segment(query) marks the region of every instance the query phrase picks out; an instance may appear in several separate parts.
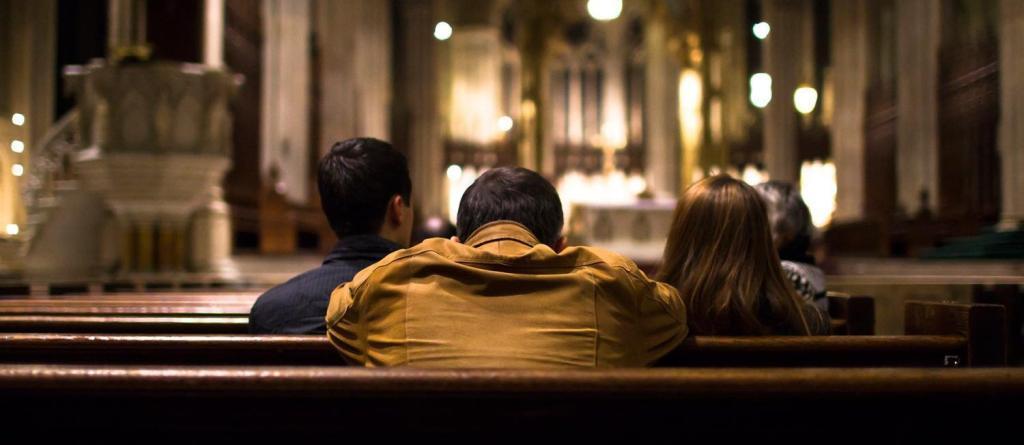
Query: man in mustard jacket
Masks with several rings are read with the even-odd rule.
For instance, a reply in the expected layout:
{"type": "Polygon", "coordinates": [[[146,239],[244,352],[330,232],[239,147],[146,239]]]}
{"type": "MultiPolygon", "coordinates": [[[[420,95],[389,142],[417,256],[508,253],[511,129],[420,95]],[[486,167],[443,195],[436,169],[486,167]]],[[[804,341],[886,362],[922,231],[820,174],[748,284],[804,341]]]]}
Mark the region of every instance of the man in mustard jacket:
{"type": "Polygon", "coordinates": [[[676,347],[687,335],[685,306],[675,288],[649,279],[632,261],[620,255],[593,247],[566,247],[565,238],[560,235],[563,224],[562,204],[554,187],[536,172],[521,168],[495,168],[480,176],[462,197],[457,218],[457,237],[429,239],[416,246],[395,252],[357,274],[352,281],[333,291],[326,317],[329,339],[350,364],[370,366],[472,367],[612,367],[649,365],[676,347]]]}

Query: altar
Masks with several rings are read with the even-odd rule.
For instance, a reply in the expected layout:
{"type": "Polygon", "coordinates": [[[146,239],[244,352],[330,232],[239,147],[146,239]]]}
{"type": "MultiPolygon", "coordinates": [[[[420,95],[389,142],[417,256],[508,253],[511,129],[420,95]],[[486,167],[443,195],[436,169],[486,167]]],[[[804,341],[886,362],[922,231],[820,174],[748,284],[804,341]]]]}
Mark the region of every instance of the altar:
{"type": "Polygon", "coordinates": [[[582,203],[572,204],[569,214],[567,235],[570,245],[583,245],[600,247],[627,256],[647,270],[660,263],[671,224],[676,201],[667,198],[640,199],[632,203],[582,203]]]}

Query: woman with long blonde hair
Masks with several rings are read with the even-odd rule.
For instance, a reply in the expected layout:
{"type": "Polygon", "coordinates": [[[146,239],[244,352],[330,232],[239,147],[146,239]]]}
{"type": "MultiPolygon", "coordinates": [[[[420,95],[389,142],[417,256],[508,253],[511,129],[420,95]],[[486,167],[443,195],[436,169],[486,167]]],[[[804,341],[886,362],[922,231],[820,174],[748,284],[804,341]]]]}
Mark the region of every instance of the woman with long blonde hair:
{"type": "Polygon", "coordinates": [[[757,191],[741,181],[722,175],[707,178],[690,186],[679,201],[675,211],[658,279],[677,287],[686,304],[691,333],[703,335],[804,335],[827,334],[830,330],[828,315],[812,304],[807,303],[798,295],[783,271],[772,238],[765,205],[757,191]]]}

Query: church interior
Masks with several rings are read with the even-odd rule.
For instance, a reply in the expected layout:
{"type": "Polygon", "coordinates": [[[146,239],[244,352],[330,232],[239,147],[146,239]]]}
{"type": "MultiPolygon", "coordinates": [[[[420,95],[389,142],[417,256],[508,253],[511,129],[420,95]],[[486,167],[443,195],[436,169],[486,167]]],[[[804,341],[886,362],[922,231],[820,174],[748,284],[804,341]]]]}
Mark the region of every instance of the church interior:
{"type": "Polygon", "coordinates": [[[653,419],[703,435],[801,432],[796,417],[830,432],[862,425],[851,438],[892,427],[900,439],[999,434],[1012,428],[1009,404],[1024,392],[1024,173],[1024,0],[0,0],[0,395],[23,409],[0,422],[19,430],[56,421],[58,432],[137,432],[312,435],[345,417],[344,425],[435,432],[489,431],[511,417],[526,431],[596,419],[612,432],[653,419]],[[317,182],[318,160],[337,142],[358,136],[386,140],[407,158],[412,185],[413,244],[427,238],[453,236],[462,195],[486,171],[505,166],[523,166],[551,181],[561,200],[567,244],[599,247],[622,254],[653,278],[659,269],[678,200],[692,183],[725,174],[753,186],[772,179],[797,188],[814,225],[808,254],[826,275],[833,332],[826,340],[695,336],[685,344],[693,364],[654,370],[610,370],[605,374],[502,370],[493,374],[397,369],[379,373],[347,368],[322,336],[250,336],[246,328],[250,309],[260,293],[318,265],[339,239],[325,217],[317,182]],[[60,402],[81,413],[55,415],[46,408],[60,402]],[[732,422],[711,414],[731,410],[732,422]],[[686,405],[697,399],[709,412],[686,405]]]}

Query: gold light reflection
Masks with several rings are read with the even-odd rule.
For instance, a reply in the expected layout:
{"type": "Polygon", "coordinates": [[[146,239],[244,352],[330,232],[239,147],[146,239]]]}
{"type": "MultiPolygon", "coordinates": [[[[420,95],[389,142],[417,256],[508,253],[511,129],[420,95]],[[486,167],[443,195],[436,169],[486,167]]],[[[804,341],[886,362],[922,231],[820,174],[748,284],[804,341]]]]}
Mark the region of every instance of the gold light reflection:
{"type": "Polygon", "coordinates": [[[802,162],[800,178],[800,189],[802,198],[810,210],[813,224],[817,227],[825,227],[830,223],[836,208],[836,198],[837,190],[836,169],[833,161],[814,160],[802,162]]]}
{"type": "Polygon", "coordinates": [[[683,150],[682,179],[681,183],[684,187],[692,183],[693,173],[699,164],[699,149],[703,126],[703,118],[701,112],[703,93],[702,77],[695,69],[686,69],[680,74],[678,90],[680,130],[683,150]]]}

